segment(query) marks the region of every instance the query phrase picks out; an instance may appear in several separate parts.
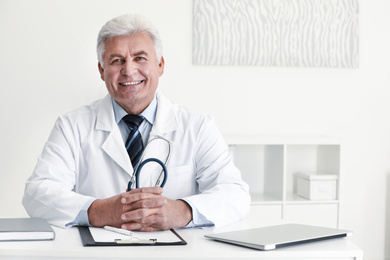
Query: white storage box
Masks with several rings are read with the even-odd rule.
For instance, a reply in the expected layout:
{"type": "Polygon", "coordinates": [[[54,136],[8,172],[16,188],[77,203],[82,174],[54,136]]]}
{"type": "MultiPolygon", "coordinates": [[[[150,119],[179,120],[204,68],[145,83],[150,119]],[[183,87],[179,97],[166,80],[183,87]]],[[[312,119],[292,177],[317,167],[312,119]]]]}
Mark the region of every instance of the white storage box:
{"type": "Polygon", "coordinates": [[[338,176],[331,174],[319,174],[301,173],[297,173],[297,194],[302,197],[312,200],[333,200],[337,199],[337,186],[338,176]]]}

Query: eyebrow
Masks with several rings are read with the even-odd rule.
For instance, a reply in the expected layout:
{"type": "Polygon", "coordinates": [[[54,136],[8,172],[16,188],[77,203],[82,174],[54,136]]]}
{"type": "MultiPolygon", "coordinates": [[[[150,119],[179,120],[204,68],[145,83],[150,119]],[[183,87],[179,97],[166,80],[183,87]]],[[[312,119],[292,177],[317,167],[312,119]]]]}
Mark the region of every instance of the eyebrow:
{"type": "MultiPolygon", "coordinates": [[[[136,56],[145,55],[143,56],[148,56],[148,53],[142,50],[140,51],[138,51],[130,55],[133,57],[136,56]]],[[[110,60],[117,57],[122,58],[125,56],[121,54],[112,53],[114,54],[111,54],[108,58],[108,60],[110,60]]]]}
{"type": "Polygon", "coordinates": [[[124,57],[124,56],[120,54],[114,54],[116,53],[112,54],[107,58],[110,60],[113,58],[118,57],[122,57],[120,58],[124,57]]]}
{"type": "Polygon", "coordinates": [[[141,51],[136,52],[131,55],[134,56],[138,56],[143,55],[148,56],[148,53],[144,51],[141,50],[141,51]]]}

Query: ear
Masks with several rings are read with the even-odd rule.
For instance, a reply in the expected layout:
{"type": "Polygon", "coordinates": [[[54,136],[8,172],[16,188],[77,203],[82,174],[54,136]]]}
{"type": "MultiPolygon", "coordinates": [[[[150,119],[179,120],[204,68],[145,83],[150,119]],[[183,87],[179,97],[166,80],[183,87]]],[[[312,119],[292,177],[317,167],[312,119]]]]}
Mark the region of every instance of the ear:
{"type": "Polygon", "coordinates": [[[104,76],[104,69],[100,63],[101,62],[98,62],[98,66],[99,72],[101,76],[101,78],[104,82],[105,81],[104,76]]]}
{"type": "Polygon", "coordinates": [[[162,76],[164,71],[165,61],[164,63],[164,59],[162,56],[159,65],[158,63],[159,71],[159,76],[162,76]]]}

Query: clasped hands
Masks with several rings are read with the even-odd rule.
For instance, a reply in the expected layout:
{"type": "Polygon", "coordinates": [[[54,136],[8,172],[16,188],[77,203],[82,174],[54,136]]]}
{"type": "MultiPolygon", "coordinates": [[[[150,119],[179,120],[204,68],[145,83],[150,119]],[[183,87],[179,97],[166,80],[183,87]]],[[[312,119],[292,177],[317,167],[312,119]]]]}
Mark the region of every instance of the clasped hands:
{"type": "Polygon", "coordinates": [[[142,188],[134,189],[109,198],[95,200],[88,209],[88,217],[91,225],[97,227],[102,227],[106,225],[123,228],[128,230],[147,231],[167,230],[176,227],[185,227],[192,219],[192,212],[191,208],[185,201],[179,200],[171,200],[162,196],[163,188],[159,187],[144,187],[142,188]]]}

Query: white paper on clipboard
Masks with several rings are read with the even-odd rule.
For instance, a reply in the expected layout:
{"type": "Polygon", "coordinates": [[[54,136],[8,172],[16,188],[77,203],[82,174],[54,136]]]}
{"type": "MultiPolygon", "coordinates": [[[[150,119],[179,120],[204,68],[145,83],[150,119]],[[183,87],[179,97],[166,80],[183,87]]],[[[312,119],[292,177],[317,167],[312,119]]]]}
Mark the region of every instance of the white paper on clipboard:
{"type": "Polygon", "coordinates": [[[159,242],[163,242],[170,243],[178,242],[182,241],[170,230],[165,231],[149,232],[141,232],[133,231],[133,236],[124,235],[114,232],[106,230],[102,228],[88,227],[95,242],[113,242],[118,239],[127,240],[133,237],[135,237],[141,240],[155,239],[159,242]]]}

